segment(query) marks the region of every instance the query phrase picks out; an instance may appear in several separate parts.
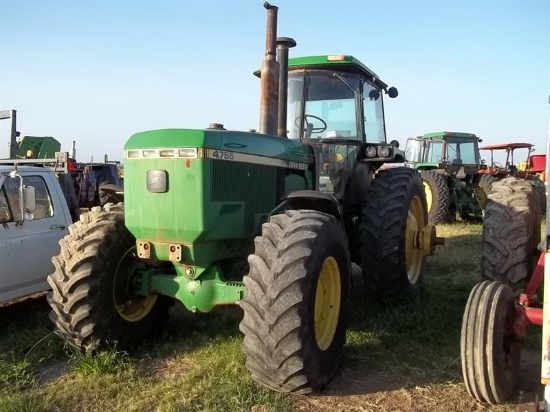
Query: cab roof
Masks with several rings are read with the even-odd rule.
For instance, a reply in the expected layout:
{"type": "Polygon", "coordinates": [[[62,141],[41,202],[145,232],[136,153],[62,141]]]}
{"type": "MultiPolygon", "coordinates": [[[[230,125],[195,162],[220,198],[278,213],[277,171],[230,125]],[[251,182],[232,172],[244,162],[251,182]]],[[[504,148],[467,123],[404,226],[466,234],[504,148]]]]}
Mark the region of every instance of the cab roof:
{"type": "MultiPolygon", "coordinates": [[[[302,69],[318,69],[337,68],[346,71],[351,71],[358,72],[362,75],[371,79],[373,83],[383,89],[387,89],[388,85],[380,79],[381,78],[360,61],[351,55],[317,55],[315,56],[309,56],[290,58],[288,64],[289,70],[302,69]]],[[[255,76],[260,77],[260,70],[256,70],[254,73],[255,76]]]]}
{"type": "Polygon", "coordinates": [[[423,135],[417,137],[417,138],[422,139],[437,139],[446,137],[469,138],[477,138],[476,134],[471,133],[457,132],[445,131],[441,131],[439,132],[435,132],[427,133],[423,135]]]}
{"type": "Polygon", "coordinates": [[[358,72],[364,76],[371,79],[376,84],[383,88],[387,88],[389,86],[381,80],[380,77],[360,61],[351,55],[319,55],[315,56],[312,56],[289,58],[289,69],[304,68],[324,68],[332,66],[339,67],[345,70],[350,70],[358,72]]]}
{"type": "Polygon", "coordinates": [[[481,146],[479,149],[482,150],[504,150],[511,149],[530,148],[534,146],[535,145],[528,143],[505,143],[503,144],[498,144],[481,146]]]}

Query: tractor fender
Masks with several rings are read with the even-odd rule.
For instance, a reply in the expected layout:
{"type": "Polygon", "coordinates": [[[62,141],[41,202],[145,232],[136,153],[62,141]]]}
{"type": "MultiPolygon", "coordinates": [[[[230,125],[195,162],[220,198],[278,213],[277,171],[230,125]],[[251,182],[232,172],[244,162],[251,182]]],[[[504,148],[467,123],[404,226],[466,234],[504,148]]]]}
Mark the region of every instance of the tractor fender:
{"type": "Polygon", "coordinates": [[[277,206],[270,212],[269,217],[279,213],[284,210],[296,210],[307,209],[314,210],[335,216],[337,219],[343,223],[342,212],[342,207],[336,198],[331,194],[313,190],[300,190],[289,193],[278,206],[277,206]]]}

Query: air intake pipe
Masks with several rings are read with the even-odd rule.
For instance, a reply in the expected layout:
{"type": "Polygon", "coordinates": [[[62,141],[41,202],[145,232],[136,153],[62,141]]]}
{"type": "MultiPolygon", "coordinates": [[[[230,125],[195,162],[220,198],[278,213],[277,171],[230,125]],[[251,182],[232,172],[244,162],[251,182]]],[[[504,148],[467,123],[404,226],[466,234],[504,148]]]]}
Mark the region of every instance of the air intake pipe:
{"type": "Polygon", "coordinates": [[[287,106],[288,84],[288,69],[289,49],[296,46],[296,42],[294,39],[286,37],[279,37],[277,40],[277,60],[279,64],[279,77],[278,125],[277,135],[280,137],[287,137],[287,106]]]}

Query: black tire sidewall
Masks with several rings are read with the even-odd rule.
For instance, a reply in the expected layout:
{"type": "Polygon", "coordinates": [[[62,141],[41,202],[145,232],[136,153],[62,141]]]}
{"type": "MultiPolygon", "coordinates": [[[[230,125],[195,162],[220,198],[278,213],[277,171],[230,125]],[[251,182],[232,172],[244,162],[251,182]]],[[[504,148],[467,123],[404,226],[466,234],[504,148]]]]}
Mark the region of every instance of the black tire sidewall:
{"type": "Polygon", "coordinates": [[[147,337],[155,333],[166,316],[169,299],[159,295],[154,305],[149,312],[140,320],[133,322],[128,321],[121,316],[116,307],[115,294],[115,281],[128,283],[119,277],[125,275],[117,270],[122,258],[135,247],[135,239],[124,224],[124,220],[121,215],[108,228],[105,236],[97,246],[97,257],[94,262],[89,281],[90,291],[89,290],[91,309],[90,313],[95,324],[95,336],[101,340],[100,346],[114,346],[118,345],[123,348],[132,347],[147,337]]]}
{"type": "Polygon", "coordinates": [[[422,290],[422,274],[426,256],[421,257],[421,266],[418,278],[415,283],[411,283],[408,277],[406,259],[406,235],[408,215],[412,201],[415,197],[419,198],[422,204],[424,225],[428,224],[428,217],[424,187],[419,173],[413,169],[403,168],[397,168],[380,173],[373,183],[374,190],[370,196],[377,196],[372,203],[368,202],[363,211],[362,230],[362,268],[367,294],[374,299],[415,298],[422,290]],[[391,180],[399,178],[399,173],[403,176],[409,174],[407,184],[398,184],[391,180]],[[398,198],[394,197],[398,191],[402,192],[398,198]],[[386,226],[386,222],[393,222],[391,226],[386,226]],[[375,189],[378,185],[382,186],[380,190],[375,189]]]}
{"type": "Polygon", "coordinates": [[[337,366],[345,340],[348,320],[350,293],[351,270],[347,245],[343,230],[335,223],[336,219],[332,218],[334,223],[329,224],[330,230],[322,230],[313,242],[311,246],[312,253],[306,261],[304,265],[308,273],[307,278],[302,284],[304,299],[309,303],[303,306],[303,311],[300,315],[307,323],[301,332],[303,336],[304,346],[304,366],[309,379],[314,382],[328,380],[337,366]],[[337,262],[340,274],[341,295],[338,322],[333,339],[329,347],[324,351],[320,349],[316,341],[314,319],[317,287],[323,263],[331,255],[337,262]]]}

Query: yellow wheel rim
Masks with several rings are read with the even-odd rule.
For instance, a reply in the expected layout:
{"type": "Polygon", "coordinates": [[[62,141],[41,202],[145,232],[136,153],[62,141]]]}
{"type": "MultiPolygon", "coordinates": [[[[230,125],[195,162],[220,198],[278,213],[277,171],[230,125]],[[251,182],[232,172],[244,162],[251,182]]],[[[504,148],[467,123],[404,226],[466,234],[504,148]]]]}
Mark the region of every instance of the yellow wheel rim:
{"type": "Polygon", "coordinates": [[[314,319],[315,325],[315,335],[318,346],[322,350],[326,350],[331,344],[335,334],[338,323],[341,300],[341,289],[340,272],[336,260],[330,255],[323,263],[317,285],[314,319]]]}
{"type": "Polygon", "coordinates": [[[422,267],[423,255],[422,250],[419,246],[419,238],[421,230],[426,224],[423,211],[422,202],[418,196],[414,196],[410,203],[407,220],[405,239],[405,256],[407,275],[410,283],[414,284],[418,281],[422,267]]]}
{"type": "Polygon", "coordinates": [[[116,305],[118,312],[123,319],[129,322],[136,322],[144,318],[152,309],[157,299],[157,295],[150,295],[146,297],[142,297],[134,296],[123,303],[116,305]]]}
{"type": "Polygon", "coordinates": [[[432,192],[430,186],[425,182],[423,182],[423,183],[425,194],[427,205],[427,207],[428,213],[431,209],[433,200],[432,196],[432,192]]]}
{"type": "Polygon", "coordinates": [[[135,252],[135,248],[131,248],[120,261],[115,272],[115,281],[113,293],[113,297],[116,309],[120,316],[127,322],[138,322],[148,315],[155,305],[158,295],[154,294],[147,296],[141,296],[133,295],[128,293],[128,275],[131,271],[134,262],[136,258],[135,252]]]}

